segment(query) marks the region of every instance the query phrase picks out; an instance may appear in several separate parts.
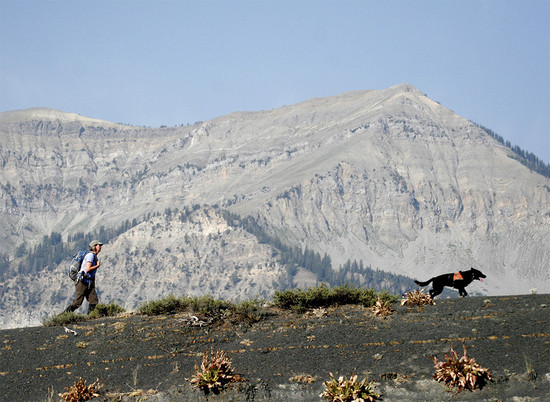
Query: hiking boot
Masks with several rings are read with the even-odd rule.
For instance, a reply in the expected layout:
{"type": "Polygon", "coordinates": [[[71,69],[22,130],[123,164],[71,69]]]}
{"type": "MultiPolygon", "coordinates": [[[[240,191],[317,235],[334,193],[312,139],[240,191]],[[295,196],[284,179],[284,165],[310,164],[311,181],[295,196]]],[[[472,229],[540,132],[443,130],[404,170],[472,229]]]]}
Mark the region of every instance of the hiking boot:
{"type": "Polygon", "coordinates": [[[90,315],[95,309],[97,305],[89,305],[89,308],[87,314],[90,315]]]}
{"type": "Polygon", "coordinates": [[[63,312],[74,312],[76,309],[72,304],[68,306],[63,312]]]}

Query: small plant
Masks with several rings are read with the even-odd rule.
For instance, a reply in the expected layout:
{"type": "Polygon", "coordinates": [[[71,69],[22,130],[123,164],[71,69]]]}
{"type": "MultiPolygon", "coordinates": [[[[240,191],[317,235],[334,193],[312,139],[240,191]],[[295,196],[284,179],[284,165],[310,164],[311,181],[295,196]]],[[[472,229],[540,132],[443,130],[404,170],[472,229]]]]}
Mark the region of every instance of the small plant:
{"type": "Polygon", "coordinates": [[[430,304],[435,305],[434,301],[430,295],[425,293],[423,289],[420,290],[410,291],[403,295],[401,301],[401,305],[414,306],[418,306],[430,304]]]}
{"type": "Polygon", "coordinates": [[[309,375],[301,374],[303,375],[296,375],[289,379],[290,382],[294,382],[302,384],[310,384],[316,381],[316,380],[313,376],[309,375]]]}
{"type": "Polygon", "coordinates": [[[450,388],[457,387],[457,392],[467,389],[472,391],[477,387],[482,387],[487,381],[491,380],[491,375],[489,369],[482,368],[474,359],[469,357],[467,353],[466,348],[463,341],[463,356],[459,358],[451,344],[450,354],[445,354],[445,361],[438,361],[436,357],[431,356],[432,361],[434,362],[436,371],[433,378],[439,382],[444,382],[450,388]]]}
{"type": "Polygon", "coordinates": [[[371,310],[375,316],[380,317],[385,317],[391,315],[393,311],[390,302],[386,300],[382,300],[380,296],[376,302],[375,306],[372,307],[371,310]]]}
{"type": "Polygon", "coordinates": [[[67,402],[75,402],[86,401],[96,397],[101,396],[97,392],[101,387],[97,379],[94,383],[86,386],[86,381],[83,381],[81,377],[71,386],[66,388],[66,392],[59,395],[63,400],[67,402]]]}
{"type": "Polygon", "coordinates": [[[203,390],[206,393],[210,392],[217,393],[224,389],[224,387],[231,383],[245,381],[242,377],[234,373],[231,364],[231,359],[227,356],[226,352],[218,350],[214,353],[211,348],[209,352],[207,348],[203,353],[203,357],[201,367],[195,366],[195,377],[189,380],[192,385],[203,390]]]}
{"type": "Polygon", "coordinates": [[[104,317],[108,317],[115,316],[124,312],[126,310],[115,303],[105,304],[100,303],[96,307],[89,315],[89,319],[95,319],[104,317]]]}
{"type": "Polygon", "coordinates": [[[380,397],[373,389],[373,382],[367,382],[366,378],[361,381],[357,381],[358,375],[352,375],[349,379],[341,376],[336,380],[330,372],[331,379],[324,382],[325,391],[319,396],[329,401],[340,402],[355,402],[374,401],[380,397]]]}
{"type": "Polygon", "coordinates": [[[327,309],[325,308],[318,308],[311,310],[310,313],[313,317],[317,318],[321,318],[327,315],[328,313],[327,309]]]}
{"type": "Polygon", "coordinates": [[[53,402],[55,401],[54,396],[55,396],[55,392],[53,386],[52,387],[48,387],[48,394],[45,400],[47,402],[53,402]]]}
{"type": "Polygon", "coordinates": [[[530,381],[534,381],[537,379],[538,375],[533,366],[532,360],[530,359],[525,355],[524,356],[526,367],[527,379],[530,381]]]}

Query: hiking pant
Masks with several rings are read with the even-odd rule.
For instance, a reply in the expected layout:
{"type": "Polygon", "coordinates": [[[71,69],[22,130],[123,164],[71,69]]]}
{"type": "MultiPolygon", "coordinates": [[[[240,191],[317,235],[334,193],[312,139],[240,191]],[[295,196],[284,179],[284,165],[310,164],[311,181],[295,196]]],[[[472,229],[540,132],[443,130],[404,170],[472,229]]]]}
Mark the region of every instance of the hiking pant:
{"type": "Polygon", "coordinates": [[[90,314],[95,308],[98,303],[98,299],[95,287],[95,283],[93,280],[89,285],[81,281],[77,281],[75,288],[76,295],[72,303],[67,308],[65,311],[69,311],[71,312],[77,310],[82,304],[85,297],[88,301],[89,305],[88,314],[90,314]]]}

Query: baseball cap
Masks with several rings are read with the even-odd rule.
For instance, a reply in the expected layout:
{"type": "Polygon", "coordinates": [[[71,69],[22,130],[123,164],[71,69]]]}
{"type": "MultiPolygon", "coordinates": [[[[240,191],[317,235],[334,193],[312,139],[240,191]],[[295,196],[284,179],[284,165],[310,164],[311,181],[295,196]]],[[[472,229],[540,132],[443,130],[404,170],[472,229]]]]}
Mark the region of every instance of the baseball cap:
{"type": "Polygon", "coordinates": [[[90,242],[89,247],[92,248],[96,246],[97,245],[103,245],[103,243],[97,240],[94,240],[90,242]]]}

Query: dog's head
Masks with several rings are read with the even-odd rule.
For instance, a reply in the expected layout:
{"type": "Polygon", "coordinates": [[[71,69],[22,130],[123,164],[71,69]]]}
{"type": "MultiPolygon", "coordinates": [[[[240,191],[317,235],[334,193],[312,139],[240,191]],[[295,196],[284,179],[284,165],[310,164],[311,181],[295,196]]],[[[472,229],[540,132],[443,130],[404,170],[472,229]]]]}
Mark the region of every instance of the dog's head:
{"type": "Polygon", "coordinates": [[[485,275],[480,271],[472,267],[470,271],[472,272],[472,278],[473,280],[477,280],[482,281],[481,277],[482,278],[486,278],[486,275],[485,275]]]}

